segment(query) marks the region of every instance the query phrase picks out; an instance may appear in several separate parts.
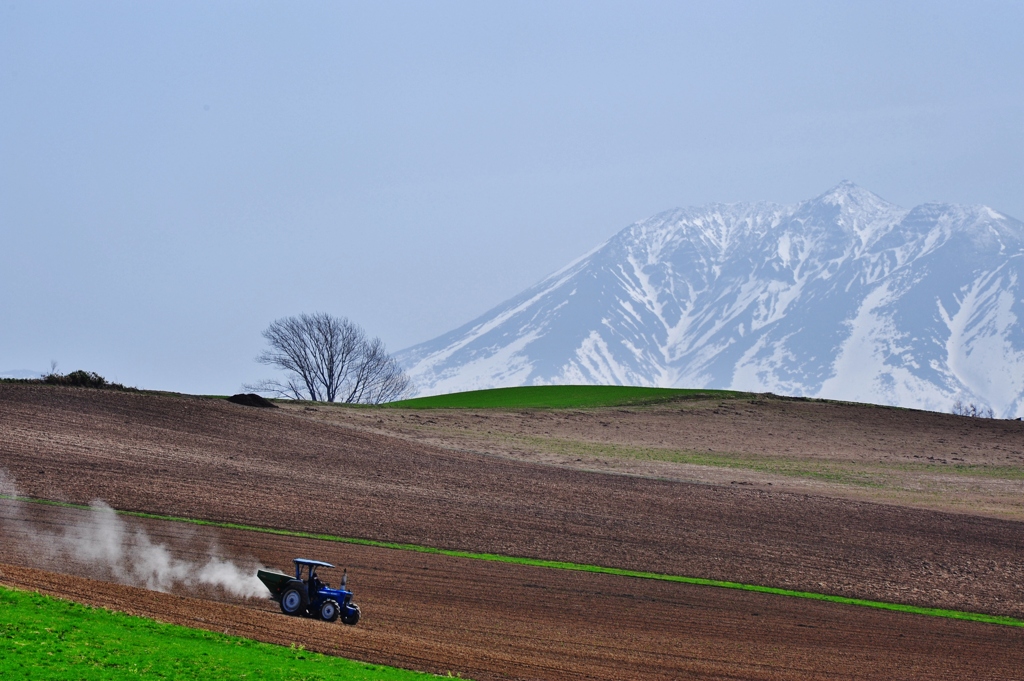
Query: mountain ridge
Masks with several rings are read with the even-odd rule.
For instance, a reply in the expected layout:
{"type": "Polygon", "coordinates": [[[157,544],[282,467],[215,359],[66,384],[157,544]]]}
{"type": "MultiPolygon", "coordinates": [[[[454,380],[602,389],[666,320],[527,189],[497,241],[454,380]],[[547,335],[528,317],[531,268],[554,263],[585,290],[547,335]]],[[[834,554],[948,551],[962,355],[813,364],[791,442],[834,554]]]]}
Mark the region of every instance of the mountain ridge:
{"type": "Polygon", "coordinates": [[[991,406],[1001,416],[1020,416],[1024,410],[1024,337],[1017,322],[1024,313],[1020,287],[1024,248],[1024,224],[985,206],[927,203],[908,210],[891,203],[847,180],[816,197],[790,206],[766,202],[719,204],[669,210],[628,226],[585,255],[465,325],[397,354],[423,395],[502,386],[565,383],[601,383],[764,391],[945,410],[957,399],[991,406]]]}

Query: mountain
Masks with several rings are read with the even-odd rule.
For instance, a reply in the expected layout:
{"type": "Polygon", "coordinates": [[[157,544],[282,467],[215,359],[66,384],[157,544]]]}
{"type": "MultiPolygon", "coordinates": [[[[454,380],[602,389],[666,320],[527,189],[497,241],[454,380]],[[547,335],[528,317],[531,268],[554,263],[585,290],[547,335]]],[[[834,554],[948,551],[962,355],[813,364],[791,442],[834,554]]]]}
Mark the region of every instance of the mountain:
{"type": "Polygon", "coordinates": [[[463,327],[397,354],[422,395],[505,386],[548,384],[606,384],[722,388],[867,402],[948,411],[956,399],[990,407],[1001,417],[1024,416],[1024,297],[1021,289],[1024,264],[1024,224],[984,206],[925,204],[906,211],[848,181],[816,198],[789,206],[766,203],[717,204],[669,211],[630,225],[593,251],[463,327]]]}
{"type": "Polygon", "coordinates": [[[13,379],[34,379],[42,377],[45,373],[37,371],[20,369],[18,370],[10,370],[0,371],[0,378],[13,379]]]}

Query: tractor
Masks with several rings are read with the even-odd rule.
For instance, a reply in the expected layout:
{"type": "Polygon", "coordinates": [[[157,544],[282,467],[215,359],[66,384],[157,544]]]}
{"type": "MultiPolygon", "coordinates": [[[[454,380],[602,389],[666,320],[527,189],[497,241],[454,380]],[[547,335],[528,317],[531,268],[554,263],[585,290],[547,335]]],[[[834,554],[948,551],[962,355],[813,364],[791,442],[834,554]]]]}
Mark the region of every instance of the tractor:
{"type": "Polygon", "coordinates": [[[334,568],[334,565],[325,562],[300,558],[293,559],[295,570],[294,578],[285,574],[259,570],[257,576],[269,590],[273,599],[279,602],[281,610],[286,615],[296,616],[317,617],[327,622],[332,622],[340,618],[344,624],[355,625],[360,617],[360,608],[352,602],[352,593],[347,590],[347,571],[344,572],[338,589],[333,589],[325,582],[321,581],[317,574],[317,568],[334,568]]]}

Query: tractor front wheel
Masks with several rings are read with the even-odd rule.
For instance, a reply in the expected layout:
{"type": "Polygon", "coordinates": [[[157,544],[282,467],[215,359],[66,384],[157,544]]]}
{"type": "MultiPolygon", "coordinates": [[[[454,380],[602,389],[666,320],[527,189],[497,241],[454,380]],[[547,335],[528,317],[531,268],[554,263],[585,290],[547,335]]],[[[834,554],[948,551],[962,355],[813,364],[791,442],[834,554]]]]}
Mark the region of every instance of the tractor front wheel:
{"type": "Polygon", "coordinates": [[[323,602],[320,608],[319,614],[321,619],[326,622],[333,622],[337,620],[340,614],[340,608],[338,603],[332,599],[328,599],[323,602]]]}
{"type": "Polygon", "coordinates": [[[342,623],[348,625],[356,625],[360,618],[360,610],[358,605],[350,604],[346,609],[345,613],[341,619],[342,623]]]}
{"type": "Polygon", "coordinates": [[[285,615],[297,616],[305,614],[307,606],[307,596],[305,592],[305,585],[290,585],[282,592],[280,603],[280,608],[285,615]]]}

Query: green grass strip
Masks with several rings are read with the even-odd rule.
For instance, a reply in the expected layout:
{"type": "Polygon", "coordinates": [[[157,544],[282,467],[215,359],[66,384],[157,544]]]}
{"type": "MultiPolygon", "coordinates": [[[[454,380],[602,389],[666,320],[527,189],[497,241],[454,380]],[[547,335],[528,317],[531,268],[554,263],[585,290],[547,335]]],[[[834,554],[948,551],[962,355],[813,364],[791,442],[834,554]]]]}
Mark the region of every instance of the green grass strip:
{"type": "Polygon", "coordinates": [[[213,681],[244,678],[267,680],[417,681],[436,677],[429,674],[355,661],[308,651],[301,646],[286,647],[162,622],[85,605],[32,592],[0,587],[0,679],[71,679],[94,680],[152,678],[157,679],[199,679],[213,681]]]}
{"type": "MultiPolygon", "coordinates": [[[[729,589],[814,600],[929,616],[1018,627],[1024,627],[1024,620],[1013,617],[918,606],[854,598],[751,584],[569,562],[440,548],[420,545],[255,526],[245,524],[181,517],[135,511],[117,510],[120,515],[156,520],[189,523],[195,525],[349,544],[477,560],[482,560],[535,567],[602,574],[729,589]]],[[[89,510],[89,506],[48,500],[0,495],[0,498],[71,508],[89,510]]]]}
{"type": "Polygon", "coordinates": [[[424,409],[479,409],[502,408],[506,409],[535,408],[555,409],[562,408],[586,408],[647,405],[669,402],[684,399],[732,399],[752,396],[747,393],[719,390],[655,388],[628,386],[570,385],[515,387],[470,391],[397,401],[381,406],[389,408],[424,409]]]}

